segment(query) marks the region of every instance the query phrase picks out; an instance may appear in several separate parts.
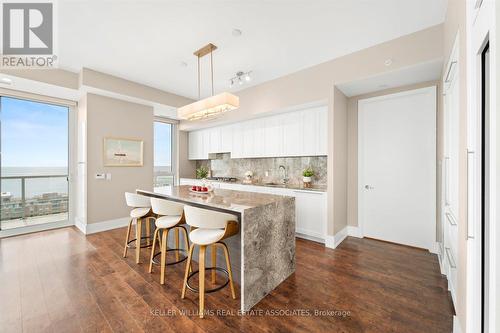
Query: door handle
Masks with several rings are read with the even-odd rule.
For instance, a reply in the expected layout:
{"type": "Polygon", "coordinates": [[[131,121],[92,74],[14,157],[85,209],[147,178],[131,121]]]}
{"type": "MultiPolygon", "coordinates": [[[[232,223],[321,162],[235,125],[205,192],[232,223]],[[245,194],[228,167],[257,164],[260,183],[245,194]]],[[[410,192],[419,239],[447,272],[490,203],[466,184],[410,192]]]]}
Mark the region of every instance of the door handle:
{"type": "Polygon", "coordinates": [[[375,188],[367,184],[366,186],[365,184],[365,189],[370,190],[374,189],[375,188]]]}

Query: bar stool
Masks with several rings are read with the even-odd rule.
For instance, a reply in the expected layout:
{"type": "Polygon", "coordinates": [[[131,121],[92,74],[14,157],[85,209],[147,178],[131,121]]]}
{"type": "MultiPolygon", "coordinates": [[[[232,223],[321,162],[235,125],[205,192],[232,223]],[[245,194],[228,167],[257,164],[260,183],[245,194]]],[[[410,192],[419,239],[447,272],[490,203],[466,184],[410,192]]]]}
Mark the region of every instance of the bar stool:
{"type": "Polygon", "coordinates": [[[123,255],[124,259],[126,257],[128,248],[134,248],[132,244],[135,240],[136,264],[140,263],[140,252],[141,248],[151,247],[150,219],[154,219],[155,217],[151,211],[151,205],[150,198],[145,196],[139,195],[134,193],[126,192],[125,195],[127,206],[132,207],[130,214],[131,219],[128,225],[123,255]],[[136,238],[129,241],[132,224],[135,220],[136,222],[136,238]],[[147,219],[146,230],[147,236],[142,236],[142,220],[147,219]],[[142,239],[146,239],[146,244],[142,244],[142,239]]]}
{"type": "Polygon", "coordinates": [[[152,273],[153,263],[158,264],[155,260],[155,257],[161,254],[161,259],[160,263],[161,267],[160,283],[164,285],[165,277],[165,266],[179,263],[187,259],[187,255],[181,260],[179,254],[180,251],[187,253],[189,246],[187,231],[182,225],[185,221],[183,211],[184,206],[179,203],[162,199],[155,198],[151,198],[151,205],[153,213],[157,215],[155,222],[156,228],[154,234],[149,269],[149,273],[152,273]],[[170,230],[175,229],[175,249],[168,249],[168,235],[170,230]],[[176,251],[176,261],[171,263],[166,263],[166,254],[170,251],[176,251]],[[183,231],[186,249],[185,250],[179,249],[179,229],[183,231]],[[155,247],[157,240],[159,241],[158,235],[160,231],[162,232],[160,244],[160,252],[155,253],[155,247]]]}
{"type": "Polygon", "coordinates": [[[238,219],[235,215],[208,210],[185,205],[184,211],[186,222],[191,228],[189,236],[192,243],[189,249],[188,260],[186,267],[181,297],[183,300],[185,297],[186,288],[199,293],[199,316],[203,319],[205,293],[215,292],[223,288],[229,283],[233,299],[236,299],[228,248],[222,240],[237,234],[239,229],[238,219]],[[205,290],[205,268],[212,271],[211,282],[216,283],[216,271],[222,271],[229,279],[222,285],[213,289],[205,290]],[[217,246],[222,247],[224,251],[227,269],[225,270],[216,266],[216,250],[217,246]],[[195,271],[189,274],[195,244],[199,246],[199,271],[195,271]],[[205,267],[205,255],[207,246],[211,246],[212,267],[205,267]],[[189,285],[189,279],[199,272],[199,288],[197,289],[189,285]]]}

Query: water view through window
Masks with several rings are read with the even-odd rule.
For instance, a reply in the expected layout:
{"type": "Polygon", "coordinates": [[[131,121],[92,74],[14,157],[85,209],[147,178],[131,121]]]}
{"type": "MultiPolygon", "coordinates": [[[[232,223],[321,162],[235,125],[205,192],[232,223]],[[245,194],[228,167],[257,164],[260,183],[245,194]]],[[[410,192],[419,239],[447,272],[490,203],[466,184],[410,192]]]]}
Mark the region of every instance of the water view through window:
{"type": "Polygon", "coordinates": [[[174,172],[172,164],[172,145],[173,125],[165,122],[155,121],[154,124],[154,187],[156,188],[172,186],[174,183],[174,172]]]}
{"type": "Polygon", "coordinates": [[[7,97],[0,97],[1,137],[0,135],[1,161],[0,175],[1,179],[0,229],[9,229],[38,224],[51,223],[68,219],[68,121],[69,109],[66,107],[7,97]]]}

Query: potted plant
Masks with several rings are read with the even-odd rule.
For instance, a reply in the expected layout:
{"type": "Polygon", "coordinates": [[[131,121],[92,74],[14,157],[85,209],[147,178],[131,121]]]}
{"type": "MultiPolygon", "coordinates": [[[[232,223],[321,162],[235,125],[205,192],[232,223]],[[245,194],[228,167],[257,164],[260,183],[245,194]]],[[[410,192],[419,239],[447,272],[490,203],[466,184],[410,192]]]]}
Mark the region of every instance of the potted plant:
{"type": "Polygon", "coordinates": [[[304,170],[303,171],[303,182],[305,187],[309,187],[311,186],[312,178],[314,175],[314,171],[312,170],[313,169],[309,167],[304,170]]]}
{"type": "Polygon", "coordinates": [[[206,179],[208,175],[209,171],[207,167],[203,166],[202,166],[197,169],[196,170],[196,177],[199,179],[206,179]]]}

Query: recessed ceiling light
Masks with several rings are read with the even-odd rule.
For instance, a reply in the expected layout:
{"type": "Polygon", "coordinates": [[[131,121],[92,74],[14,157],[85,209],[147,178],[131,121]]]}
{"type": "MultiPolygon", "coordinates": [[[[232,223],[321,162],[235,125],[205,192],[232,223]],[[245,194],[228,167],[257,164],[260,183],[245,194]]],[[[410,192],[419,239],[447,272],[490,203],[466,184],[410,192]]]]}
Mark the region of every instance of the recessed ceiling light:
{"type": "Polygon", "coordinates": [[[5,78],[1,78],[0,80],[0,83],[7,84],[9,85],[12,84],[12,79],[4,77],[5,78]]]}
{"type": "Polygon", "coordinates": [[[387,66],[391,66],[393,62],[393,59],[392,59],[388,58],[390,59],[385,60],[384,65],[387,66]]]}
{"type": "Polygon", "coordinates": [[[232,35],[235,37],[238,37],[242,35],[242,31],[239,29],[234,28],[232,31],[232,35]]]}

